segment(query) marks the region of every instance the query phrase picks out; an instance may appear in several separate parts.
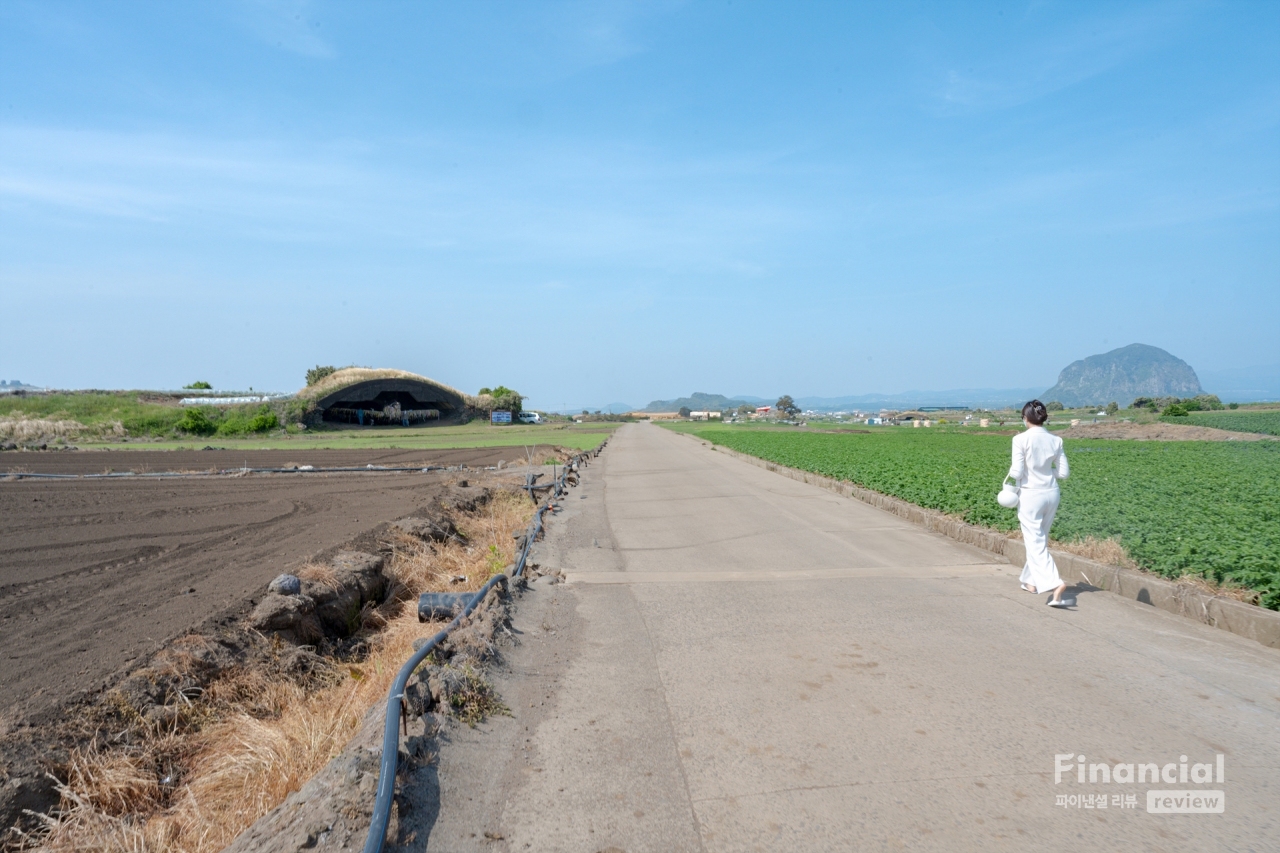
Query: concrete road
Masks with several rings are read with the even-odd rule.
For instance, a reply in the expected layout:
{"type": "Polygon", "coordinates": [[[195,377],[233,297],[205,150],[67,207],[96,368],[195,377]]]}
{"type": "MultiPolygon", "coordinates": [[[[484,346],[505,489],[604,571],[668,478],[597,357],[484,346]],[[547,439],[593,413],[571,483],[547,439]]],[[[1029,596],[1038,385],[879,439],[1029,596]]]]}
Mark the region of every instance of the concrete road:
{"type": "Polygon", "coordinates": [[[761,470],[653,425],[622,427],[568,504],[538,556],[544,567],[566,570],[570,583],[529,591],[516,613],[521,642],[508,656],[498,682],[513,716],[451,733],[433,772],[437,798],[408,848],[443,850],[625,851],[1042,850],[1171,851],[1280,850],[1280,651],[1102,592],[1081,594],[1078,610],[1062,612],[1019,590],[1014,567],[850,499],[761,470]],[[1147,811],[1148,790],[1224,792],[1223,814],[1154,814],[1147,811]],[[1081,755],[1092,765],[1157,764],[1176,780],[1168,783],[1076,780],[1081,755]],[[1068,769],[1054,782],[1056,755],[1068,769]]]}

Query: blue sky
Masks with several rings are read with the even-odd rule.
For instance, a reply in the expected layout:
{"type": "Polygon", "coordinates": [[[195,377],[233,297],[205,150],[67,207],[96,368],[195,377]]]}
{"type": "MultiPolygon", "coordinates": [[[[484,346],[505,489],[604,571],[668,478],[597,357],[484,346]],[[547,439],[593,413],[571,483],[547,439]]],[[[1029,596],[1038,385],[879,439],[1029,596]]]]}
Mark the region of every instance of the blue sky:
{"type": "Polygon", "coordinates": [[[293,390],[314,363],[403,367],[471,391],[501,382],[546,407],[635,403],[690,393],[837,395],[924,389],[1050,386],[1067,362],[1136,341],[1166,348],[1204,373],[1280,362],[1280,3],[312,3],[6,3],[0,7],[0,377],[63,387],[174,387],[199,378],[223,387],[293,390]]]}

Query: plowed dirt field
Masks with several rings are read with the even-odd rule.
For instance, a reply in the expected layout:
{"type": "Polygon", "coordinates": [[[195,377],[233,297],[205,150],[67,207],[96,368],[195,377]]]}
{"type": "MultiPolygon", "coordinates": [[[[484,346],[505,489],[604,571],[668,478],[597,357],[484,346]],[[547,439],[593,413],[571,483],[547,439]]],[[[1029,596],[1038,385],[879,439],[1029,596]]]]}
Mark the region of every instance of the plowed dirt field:
{"type": "MultiPolygon", "coordinates": [[[[49,710],[80,693],[102,687],[111,675],[169,639],[230,608],[243,607],[277,574],[386,521],[410,515],[463,473],[288,474],[186,479],[0,480],[0,731],[49,710]]],[[[0,473],[11,470],[54,473],[225,469],[234,467],[408,465],[489,465],[523,456],[523,449],[494,448],[444,451],[259,451],[0,453],[0,473]]]]}

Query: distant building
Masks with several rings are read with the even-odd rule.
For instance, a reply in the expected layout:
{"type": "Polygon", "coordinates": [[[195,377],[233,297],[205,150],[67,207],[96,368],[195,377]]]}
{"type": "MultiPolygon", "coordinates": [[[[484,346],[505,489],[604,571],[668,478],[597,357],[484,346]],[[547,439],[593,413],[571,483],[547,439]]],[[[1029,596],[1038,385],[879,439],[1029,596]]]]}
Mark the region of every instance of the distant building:
{"type": "Polygon", "coordinates": [[[689,419],[694,420],[702,420],[719,419],[722,417],[722,413],[718,411],[691,411],[689,414],[689,419]]]}

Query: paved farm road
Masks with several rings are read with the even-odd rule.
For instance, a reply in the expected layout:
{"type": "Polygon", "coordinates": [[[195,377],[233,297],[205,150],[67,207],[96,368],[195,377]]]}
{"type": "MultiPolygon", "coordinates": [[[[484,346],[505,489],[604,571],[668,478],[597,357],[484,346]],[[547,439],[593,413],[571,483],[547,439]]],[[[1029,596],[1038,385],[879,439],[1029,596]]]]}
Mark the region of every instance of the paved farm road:
{"type": "Polygon", "coordinates": [[[541,562],[568,570],[572,583],[528,594],[515,620],[526,640],[511,653],[501,688],[515,715],[473,735],[463,732],[441,756],[439,816],[430,829],[430,849],[572,851],[1093,850],[1126,851],[1276,850],[1280,824],[1280,652],[1105,593],[1082,594],[1078,612],[1058,612],[1018,588],[1012,567],[865,505],[764,471],[650,424],[623,427],[589,474],[542,551],[541,562]],[[1078,784],[1073,773],[1054,783],[1055,753],[1085,754],[1090,762],[1135,763],[1226,762],[1223,784],[1078,784]],[[1225,815],[1155,815],[1146,812],[1146,791],[1195,787],[1225,790],[1225,815]],[[1058,806],[1057,796],[1107,795],[1107,809],[1058,806]],[[1114,796],[1135,795],[1136,808],[1116,807],[1114,796]]]}

